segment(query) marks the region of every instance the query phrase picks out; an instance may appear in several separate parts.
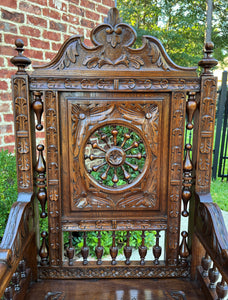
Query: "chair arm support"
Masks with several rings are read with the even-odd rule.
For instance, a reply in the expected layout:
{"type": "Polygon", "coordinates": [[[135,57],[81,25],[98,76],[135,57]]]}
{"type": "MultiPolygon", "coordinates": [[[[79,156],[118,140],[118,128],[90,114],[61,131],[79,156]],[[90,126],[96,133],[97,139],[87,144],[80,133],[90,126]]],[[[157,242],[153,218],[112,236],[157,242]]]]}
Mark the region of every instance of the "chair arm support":
{"type": "MultiPolygon", "coordinates": [[[[14,203],[11,208],[7,224],[2,241],[0,245],[0,297],[3,295],[4,291],[12,277],[13,274],[16,270],[20,261],[24,258],[24,252],[31,242],[35,240],[34,237],[35,233],[34,228],[34,223],[33,219],[34,215],[32,202],[33,200],[33,193],[20,193],[18,196],[17,202],[14,203]]],[[[31,253],[31,256],[34,255],[36,256],[36,253],[31,253]]]]}
{"type": "Polygon", "coordinates": [[[225,280],[228,281],[228,234],[226,228],[221,210],[217,204],[213,202],[210,194],[201,195],[197,194],[196,196],[198,199],[198,205],[196,210],[195,231],[200,241],[211,258],[216,265],[225,280]]]}

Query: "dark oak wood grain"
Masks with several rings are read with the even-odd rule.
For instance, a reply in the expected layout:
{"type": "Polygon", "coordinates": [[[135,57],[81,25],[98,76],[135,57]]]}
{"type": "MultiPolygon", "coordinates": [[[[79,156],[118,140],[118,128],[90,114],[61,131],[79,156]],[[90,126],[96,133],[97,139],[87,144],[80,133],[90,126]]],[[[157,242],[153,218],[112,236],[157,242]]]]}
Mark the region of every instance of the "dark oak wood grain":
{"type": "Polygon", "coordinates": [[[177,66],[169,57],[159,40],[153,37],[144,36],[142,48],[133,48],[136,37],[134,29],[122,22],[117,9],[113,7],[104,23],[95,27],[91,33],[92,47],[86,47],[81,36],[73,36],[65,41],[55,58],[49,64],[34,67],[35,71],[28,75],[25,70],[31,61],[22,54],[24,50],[22,40],[15,41],[18,53],[11,61],[19,69],[12,79],[14,109],[19,198],[17,203],[13,205],[4,237],[0,247],[0,296],[4,295],[5,299],[25,299],[25,291],[31,279],[39,278],[41,282],[33,285],[27,294],[26,299],[203,299],[203,295],[190,281],[190,275],[202,285],[206,299],[225,299],[227,292],[228,270],[228,236],[220,210],[210,197],[210,189],[217,82],[210,69],[218,63],[212,56],[213,43],[205,44],[204,57],[199,63],[203,70],[201,75],[197,76],[196,67],[188,68],[177,66]],[[98,243],[94,246],[95,260],[90,258],[89,231],[98,243]],[[152,248],[147,247],[147,238],[150,231],[155,231],[155,242],[152,248]],[[133,231],[140,231],[137,249],[132,246],[133,231]],[[36,130],[44,132],[45,140],[40,144],[35,139],[36,130]],[[41,224],[47,220],[47,229],[39,228],[37,203],[40,207],[41,224]],[[193,142],[184,142],[186,131],[193,131],[193,142]],[[181,215],[189,220],[189,227],[181,230],[181,215]],[[111,233],[105,249],[102,230],[111,233]],[[119,243],[122,243],[124,257],[121,261],[117,256],[120,251],[119,243]],[[108,248],[111,257],[103,257],[108,248]],[[124,231],[120,240],[117,231],[124,231]],[[84,279],[103,279],[97,282],[84,279]],[[221,281],[217,281],[219,274],[223,275],[221,281]],[[140,258],[133,258],[137,251],[140,258]],[[152,259],[148,259],[148,254],[154,255],[152,259]],[[74,246],[81,245],[79,250],[74,246]]]}

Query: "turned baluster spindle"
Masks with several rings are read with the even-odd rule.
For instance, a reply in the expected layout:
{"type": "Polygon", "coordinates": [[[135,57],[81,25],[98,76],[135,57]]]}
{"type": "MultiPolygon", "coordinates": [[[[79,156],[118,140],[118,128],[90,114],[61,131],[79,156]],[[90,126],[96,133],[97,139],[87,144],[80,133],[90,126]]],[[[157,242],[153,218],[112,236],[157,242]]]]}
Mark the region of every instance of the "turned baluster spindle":
{"type": "Polygon", "coordinates": [[[21,277],[22,279],[27,277],[26,270],[26,265],[25,260],[21,260],[19,263],[19,271],[21,275],[21,277]]]}
{"type": "Polygon", "coordinates": [[[188,236],[188,233],[185,231],[184,230],[181,234],[182,236],[182,240],[179,251],[180,255],[180,261],[183,266],[187,266],[188,262],[187,261],[188,255],[189,257],[189,252],[187,244],[187,240],[186,240],[188,236]]]}
{"type": "Polygon", "coordinates": [[[43,110],[43,103],[41,99],[43,93],[39,92],[40,91],[35,91],[34,93],[33,91],[34,99],[35,99],[33,103],[32,104],[32,108],[34,111],[36,115],[37,121],[36,129],[40,131],[43,129],[43,124],[42,126],[41,121],[43,110]]]}
{"type": "Polygon", "coordinates": [[[160,259],[162,249],[159,244],[159,240],[160,236],[159,232],[161,231],[157,230],[156,233],[155,238],[156,236],[156,243],[154,247],[153,245],[153,254],[155,258],[154,262],[156,266],[157,265],[159,264],[159,257],[160,259]]]}
{"type": "Polygon", "coordinates": [[[216,286],[216,292],[218,296],[217,300],[227,299],[226,297],[228,294],[228,286],[224,279],[222,278],[221,282],[218,282],[216,286]]]}
{"type": "Polygon", "coordinates": [[[87,265],[88,264],[88,260],[87,260],[89,253],[89,247],[87,245],[87,240],[86,242],[87,236],[86,232],[83,232],[83,247],[81,248],[81,252],[83,259],[83,265],[87,265]]]}
{"type": "Polygon", "coordinates": [[[192,122],[195,111],[197,107],[197,103],[195,98],[196,94],[195,92],[189,92],[189,95],[187,104],[186,108],[187,114],[187,123],[186,127],[188,130],[192,130],[193,128],[194,127],[192,122]]]}
{"type": "Polygon", "coordinates": [[[187,210],[188,203],[191,197],[191,193],[190,189],[192,184],[192,179],[191,172],[193,168],[193,166],[190,157],[190,151],[192,146],[190,144],[186,144],[185,148],[186,150],[186,155],[184,160],[183,167],[184,174],[183,183],[182,198],[184,206],[182,213],[183,216],[186,217],[190,214],[189,213],[187,210]]]}
{"type": "Polygon", "coordinates": [[[125,259],[125,264],[128,265],[130,264],[130,258],[132,254],[132,247],[130,245],[130,239],[131,235],[129,231],[127,231],[126,240],[126,246],[124,248],[124,253],[126,260],[125,259]]]}
{"type": "Polygon", "coordinates": [[[145,245],[145,232],[143,229],[141,237],[142,239],[141,245],[139,247],[139,253],[141,260],[140,259],[140,264],[143,265],[145,264],[145,259],[147,252],[147,247],[145,245]]]}
{"type": "Polygon", "coordinates": [[[40,218],[46,218],[47,216],[47,212],[46,214],[45,208],[47,200],[47,196],[45,180],[46,180],[45,176],[46,168],[46,164],[43,155],[44,146],[40,144],[36,147],[39,152],[37,163],[35,169],[37,171],[38,175],[37,180],[37,184],[38,190],[37,197],[40,203],[42,211],[40,216],[42,217],[40,218]]]}
{"type": "Polygon", "coordinates": [[[216,287],[216,283],[219,278],[219,274],[218,270],[215,265],[214,263],[213,266],[213,267],[209,269],[208,276],[210,281],[209,288],[211,289],[215,289],[216,287]]]}
{"type": "Polygon", "coordinates": [[[111,263],[112,265],[116,265],[117,264],[116,259],[116,258],[118,254],[118,247],[116,246],[116,242],[115,240],[116,236],[115,231],[113,231],[112,236],[112,246],[110,248],[110,254],[112,259],[111,263]]]}
{"type": "Polygon", "coordinates": [[[102,232],[98,231],[98,236],[97,234],[98,240],[98,244],[95,249],[95,251],[97,259],[97,264],[100,265],[102,264],[102,257],[104,250],[103,246],[101,246],[101,233],[102,232]]]}
{"type": "Polygon", "coordinates": [[[68,259],[68,265],[71,266],[73,265],[73,259],[75,252],[75,248],[73,247],[72,240],[72,232],[69,232],[69,248],[68,246],[66,250],[68,259]]]}
{"type": "Polygon", "coordinates": [[[10,286],[6,288],[4,294],[4,300],[13,300],[13,291],[12,286],[10,286]]]}
{"type": "Polygon", "coordinates": [[[19,292],[20,290],[20,276],[19,272],[15,272],[12,277],[12,282],[14,289],[15,292],[19,292]]]}
{"type": "Polygon", "coordinates": [[[207,277],[208,275],[208,271],[210,267],[212,262],[210,257],[207,252],[204,257],[203,257],[201,261],[201,265],[203,269],[202,275],[203,277],[207,277]]]}
{"type": "Polygon", "coordinates": [[[41,259],[40,263],[42,267],[43,266],[46,266],[48,263],[48,258],[49,254],[47,242],[47,235],[48,235],[46,231],[43,231],[41,234],[42,239],[42,243],[39,251],[39,255],[41,259]]]}

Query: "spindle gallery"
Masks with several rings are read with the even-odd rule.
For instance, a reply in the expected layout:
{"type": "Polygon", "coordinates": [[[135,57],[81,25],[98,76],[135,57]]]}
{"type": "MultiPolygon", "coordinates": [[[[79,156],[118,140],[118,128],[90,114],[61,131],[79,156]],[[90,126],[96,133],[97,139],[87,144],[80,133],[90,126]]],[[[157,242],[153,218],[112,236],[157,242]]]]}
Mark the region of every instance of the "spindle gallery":
{"type": "Polygon", "coordinates": [[[34,66],[34,71],[29,75],[25,69],[31,62],[24,54],[24,42],[18,38],[15,43],[17,52],[11,61],[18,69],[12,80],[19,196],[10,213],[6,230],[0,248],[0,291],[3,299],[199,299],[227,299],[228,265],[228,236],[220,209],[211,199],[210,190],[213,132],[216,107],[216,94],[217,82],[211,70],[217,63],[213,56],[213,42],[205,43],[204,56],[200,62],[201,76],[197,76],[196,67],[188,68],[179,66],[172,62],[159,40],[150,36],[144,36],[142,48],[133,48],[136,38],[135,30],[120,20],[118,9],[112,8],[104,23],[95,27],[91,32],[92,47],[85,46],[82,37],[76,35],[67,39],[53,60],[42,66],[34,66]],[[183,142],[187,130],[193,134],[192,142],[183,142]],[[37,141],[36,136],[37,131],[44,132],[44,142],[37,141]],[[39,227],[39,220],[48,220],[48,226],[45,230],[39,227]],[[153,234],[154,243],[150,247],[147,242],[149,234],[153,234]],[[90,238],[92,234],[95,242],[92,257],[90,238]],[[188,227],[183,229],[181,222],[183,218],[188,220],[188,227]],[[137,231],[137,243],[132,242],[137,231]]]}

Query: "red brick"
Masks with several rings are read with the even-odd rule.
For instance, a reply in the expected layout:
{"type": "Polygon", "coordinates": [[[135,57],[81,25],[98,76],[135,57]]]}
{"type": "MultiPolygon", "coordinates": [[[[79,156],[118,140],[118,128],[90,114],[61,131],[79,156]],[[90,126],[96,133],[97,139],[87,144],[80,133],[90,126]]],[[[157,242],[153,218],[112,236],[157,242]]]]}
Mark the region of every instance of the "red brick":
{"type": "Polygon", "coordinates": [[[62,17],[62,21],[67,22],[71,24],[79,24],[79,17],[75,16],[76,15],[67,14],[63,14],[62,17]]]}
{"type": "Polygon", "coordinates": [[[20,29],[20,33],[24,35],[35,37],[40,37],[41,33],[39,29],[27,26],[21,26],[20,29]]]}
{"type": "Polygon", "coordinates": [[[24,14],[21,13],[11,12],[7,10],[2,9],[2,18],[8,20],[9,20],[13,22],[20,23],[24,23],[24,14]]]}
{"type": "Polygon", "coordinates": [[[41,49],[40,51],[36,50],[27,50],[27,56],[32,59],[33,59],[33,58],[42,60],[43,58],[43,52],[41,49]]]}
{"type": "Polygon", "coordinates": [[[28,0],[31,2],[35,2],[33,3],[39,4],[43,6],[47,6],[48,4],[47,5],[47,0],[28,0]]]}
{"type": "Polygon", "coordinates": [[[4,141],[6,144],[15,142],[15,138],[14,135],[7,135],[5,136],[4,137],[4,141]]]}
{"type": "Polygon", "coordinates": [[[43,38],[46,39],[50,40],[61,41],[61,34],[59,33],[48,31],[44,30],[43,34],[43,38]]]}
{"type": "Polygon", "coordinates": [[[3,114],[4,121],[7,122],[13,122],[14,120],[14,115],[12,114],[3,114]]]}
{"type": "Polygon", "coordinates": [[[29,16],[28,14],[27,19],[28,22],[26,23],[30,24],[40,27],[48,28],[47,27],[47,21],[45,19],[35,16],[29,16]]]}
{"type": "MultiPolygon", "coordinates": [[[[21,38],[21,36],[17,36],[9,34],[4,34],[4,40],[5,44],[8,44],[15,45],[15,41],[17,38],[21,38]]],[[[24,43],[25,47],[27,47],[28,43],[28,39],[24,37],[22,37],[22,39],[24,43]]],[[[16,55],[16,52],[15,53],[16,55]]]]}
{"type": "Polygon", "coordinates": [[[81,26],[87,27],[92,29],[94,26],[94,22],[93,21],[89,21],[89,20],[83,18],[82,20],[81,18],[81,26]]]}
{"type": "Polygon", "coordinates": [[[84,41],[85,45],[89,47],[93,46],[93,45],[90,39],[84,39],[84,41]]]}
{"type": "Polygon", "coordinates": [[[44,49],[45,50],[49,50],[50,48],[50,43],[39,39],[35,39],[31,38],[30,41],[30,46],[34,48],[44,49]]]}
{"type": "Polygon", "coordinates": [[[65,11],[66,13],[67,9],[67,5],[63,2],[53,0],[49,0],[49,6],[56,9],[61,11],[65,11]]]}
{"type": "Polygon", "coordinates": [[[75,4],[78,5],[79,5],[79,0],[71,0],[70,2],[75,4]]]}
{"type": "Polygon", "coordinates": [[[109,8],[105,7],[102,5],[98,5],[96,9],[96,11],[105,15],[107,15],[109,10],[109,8]]]}
{"type": "Polygon", "coordinates": [[[95,6],[94,2],[93,2],[86,0],[81,0],[80,6],[81,5],[83,7],[90,8],[88,9],[95,10],[95,6]]]}
{"type": "Polygon", "coordinates": [[[0,22],[0,31],[15,33],[17,33],[17,28],[15,24],[13,24],[6,22],[0,22]]]}
{"type": "Polygon", "coordinates": [[[9,125],[5,125],[1,124],[0,127],[0,133],[3,134],[9,133],[12,132],[12,125],[7,124],[9,125]]]}
{"type": "Polygon", "coordinates": [[[15,71],[14,70],[2,69],[0,72],[1,79],[2,78],[11,78],[11,76],[15,74],[15,71]]]}
{"type": "Polygon", "coordinates": [[[115,6],[115,4],[113,0],[102,0],[102,3],[107,6],[111,7],[115,6]]]}
{"type": "Polygon", "coordinates": [[[17,0],[1,0],[1,6],[4,6],[12,8],[17,8],[17,0]]]}
{"type": "Polygon", "coordinates": [[[58,43],[52,42],[52,50],[54,51],[58,51],[60,48],[62,44],[60,43],[58,43]]]}
{"type": "MultiPolygon", "coordinates": [[[[0,66],[3,66],[4,64],[4,58],[2,57],[0,57],[0,66]]],[[[1,72],[2,72],[2,71],[1,70],[1,72]]]]}
{"type": "Polygon", "coordinates": [[[48,59],[52,60],[55,56],[55,53],[51,52],[46,52],[45,55],[45,60],[50,60],[48,59]]]}
{"type": "Polygon", "coordinates": [[[40,15],[41,13],[41,8],[39,6],[33,5],[29,2],[20,2],[19,7],[20,10],[25,11],[32,14],[40,15]]]}
{"type": "Polygon", "coordinates": [[[69,4],[69,13],[71,13],[77,16],[84,16],[84,9],[83,9],[71,4],[69,4]]]}
{"type": "Polygon", "coordinates": [[[58,20],[62,19],[61,18],[61,14],[57,11],[52,9],[47,8],[43,8],[43,15],[49,17],[47,18],[52,18],[58,20]]]}
{"type": "Polygon", "coordinates": [[[94,12],[90,11],[87,10],[86,13],[86,18],[91,19],[95,21],[98,21],[100,19],[100,15],[94,12]]]}
{"type": "Polygon", "coordinates": [[[2,81],[1,79],[0,84],[0,89],[5,90],[9,89],[8,88],[8,83],[6,81],[2,81]]]}
{"type": "Polygon", "coordinates": [[[45,138],[45,133],[43,132],[36,132],[36,138],[42,139],[45,138]]]}
{"type": "Polygon", "coordinates": [[[4,150],[8,150],[10,152],[14,153],[15,151],[15,146],[14,145],[12,146],[7,146],[0,148],[4,150]]]}
{"type": "MultiPolygon", "coordinates": [[[[11,100],[12,96],[11,93],[8,93],[4,91],[5,92],[1,92],[0,95],[0,101],[13,101],[11,100]]],[[[0,113],[1,111],[1,105],[4,105],[2,104],[0,104],[0,113]]],[[[5,104],[9,105],[7,103],[3,103],[5,104]]]]}
{"type": "Polygon", "coordinates": [[[11,46],[1,46],[0,49],[0,55],[15,56],[16,53],[13,47],[11,46]]]}
{"type": "Polygon", "coordinates": [[[67,29],[66,25],[61,23],[50,20],[50,29],[57,31],[67,32],[66,31],[67,29]]]}

